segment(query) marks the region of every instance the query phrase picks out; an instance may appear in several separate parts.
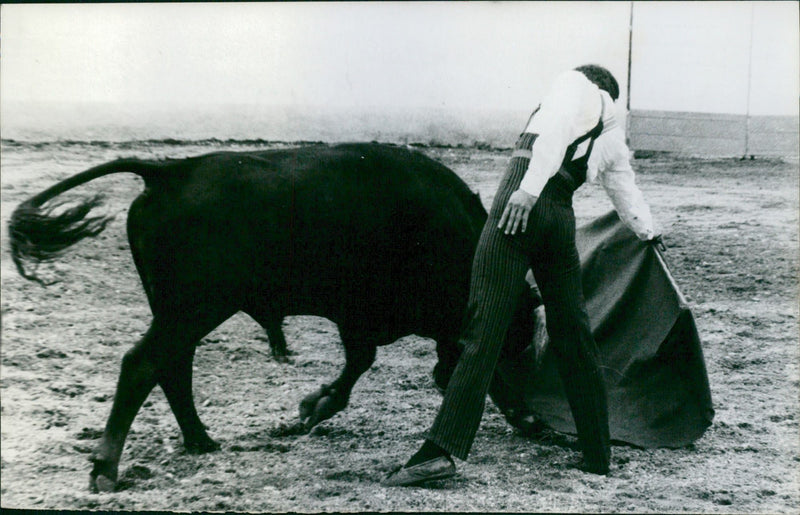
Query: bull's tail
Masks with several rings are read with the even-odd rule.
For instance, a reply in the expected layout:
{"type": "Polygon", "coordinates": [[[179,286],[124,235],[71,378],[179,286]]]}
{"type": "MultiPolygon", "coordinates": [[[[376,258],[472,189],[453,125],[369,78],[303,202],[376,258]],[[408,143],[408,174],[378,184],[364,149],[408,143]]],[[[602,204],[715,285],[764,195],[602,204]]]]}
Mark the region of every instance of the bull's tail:
{"type": "Polygon", "coordinates": [[[62,193],[99,177],[115,173],[130,172],[138,175],[146,179],[163,168],[163,163],[134,159],[121,159],[98,166],[77,174],[56,184],[19,205],[12,214],[9,223],[9,238],[12,257],[19,273],[26,279],[47,284],[34,273],[38,264],[56,259],[66,249],[84,238],[97,236],[113,218],[113,216],[89,216],[91,211],[102,204],[102,196],[98,195],[85,199],[69,209],[60,209],[66,202],[53,200],[62,193]]]}

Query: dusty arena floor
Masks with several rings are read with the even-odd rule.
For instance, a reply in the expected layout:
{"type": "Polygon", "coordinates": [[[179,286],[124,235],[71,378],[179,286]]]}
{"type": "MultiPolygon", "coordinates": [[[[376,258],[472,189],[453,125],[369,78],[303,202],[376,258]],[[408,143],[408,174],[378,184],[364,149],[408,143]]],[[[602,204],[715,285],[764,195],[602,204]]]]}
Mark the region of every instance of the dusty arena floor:
{"type": "MultiPolygon", "coordinates": [[[[424,488],[394,489],[381,487],[380,478],[415,451],[441,402],[429,376],[436,357],[432,341],[412,336],[379,350],[376,362],[355,387],[349,408],[304,436],[286,430],[296,419],[299,399],[336,375],[344,360],[335,325],[316,317],[287,318],[284,327],[293,356],[291,364],[274,363],[259,325],[243,315],[235,316],[203,340],[195,359],[194,390],[200,416],[223,450],[203,456],[185,454],[178,428],[161,391],[155,389],[135,420],[122,457],[120,491],[109,495],[88,493],[89,455],[108,417],[122,355],[144,332],[151,318],[125,239],[126,208],[141,189],[141,182],[129,174],[102,178],[76,192],[107,192],[109,208],[120,215],[99,238],[82,242],[44,272],[59,282],[47,289],[18,277],[9,258],[6,222],[16,204],[59,180],[91,166],[120,156],[179,157],[228,148],[232,145],[98,144],[17,145],[6,142],[2,149],[2,337],[0,378],[2,415],[2,508],[208,511],[480,511],[796,513],[800,510],[800,460],[798,426],[798,169],[797,160],[703,160],[662,156],[635,160],[639,181],[670,246],[665,258],[692,307],[704,348],[716,415],[713,425],[697,443],[678,450],[615,447],[611,474],[607,478],[586,474],[568,466],[577,456],[571,436],[538,443],[517,435],[490,403],[468,462],[460,462],[457,477],[424,488]]],[[[508,158],[508,151],[427,148],[421,150],[451,167],[489,204],[508,158]]],[[[598,186],[585,186],[579,193],[575,205],[581,223],[607,212],[612,206],[598,186]]]]}

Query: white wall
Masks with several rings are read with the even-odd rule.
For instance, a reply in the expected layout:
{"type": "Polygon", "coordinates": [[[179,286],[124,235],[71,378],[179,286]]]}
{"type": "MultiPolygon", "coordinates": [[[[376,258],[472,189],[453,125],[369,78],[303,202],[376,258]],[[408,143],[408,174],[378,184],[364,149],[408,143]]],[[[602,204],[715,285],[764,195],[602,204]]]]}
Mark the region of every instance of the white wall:
{"type": "Polygon", "coordinates": [[[797,116],[800,109],[798,102],[800,95],[800,15],[798,11],[800,5],[796,2],[755,2],[753,13],[754,17],[753,52],[751,80],[750,112],[754,115],[788,115],[797,116]]]}
{"type": "Polygon", "coordinates": [[[774,115],[798,115],[800,89],[800,43],[798,39],[798,2],[634,2],[633,20],[631,92],[631,109],[733,114],[774,115]]]}
{"type": "Polygon", "coordinates": [[[471,107],[530,110],[557,72],[589,62],[601,63],[624,78],[627,68],[628,2],[438,2],[268,3],[178,4],[3,5],[1,21],[3,39],[2,80],[3,100],[23,100],[181,103],[191,105],[234,103],[357,106],[471,107]]]}
{"type": "Polygon", "coordinates": [[[637,150],[675,151],[694,155],[721,156],[761,155],[774,156],[797,155],[800,143],[798,115],[800,88],[800,47],[797,2],[634,2],[629,129],[630,147],[637,150]]]}

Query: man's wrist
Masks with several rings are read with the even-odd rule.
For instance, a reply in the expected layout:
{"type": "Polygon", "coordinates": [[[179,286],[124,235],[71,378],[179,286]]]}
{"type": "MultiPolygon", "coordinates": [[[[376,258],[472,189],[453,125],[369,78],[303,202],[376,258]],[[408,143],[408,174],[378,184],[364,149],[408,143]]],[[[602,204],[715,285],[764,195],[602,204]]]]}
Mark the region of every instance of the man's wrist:
{"type": "Polygon", "coordinates": [[[528,188],[521,184],[519,188],[518,187],[518,191],[520,191],[531,197],[539,198],[538,197],[539,192],[533,193],[530,188],[528,188]]]}

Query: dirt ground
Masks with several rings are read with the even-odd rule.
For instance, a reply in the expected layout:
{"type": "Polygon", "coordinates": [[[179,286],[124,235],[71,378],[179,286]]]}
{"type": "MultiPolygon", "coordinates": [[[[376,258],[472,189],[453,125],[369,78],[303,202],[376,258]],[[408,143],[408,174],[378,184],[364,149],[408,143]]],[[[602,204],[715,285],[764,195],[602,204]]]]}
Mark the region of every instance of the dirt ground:
{"type": "MultiPolygon", "coordinates": [[[[141,181],[127,174],[100,179],[76,191],[83,193],[106,192],[110,210],[120,215],[99,238],[82,242],[45,271],[59,283],[45,288],[17,276],[9,257],[6,224],[11,211],[21,201],[73,173],[120,156],[177,157],[243,145],[212,143],[203,145],[139,144],[59,144],[21,145],[5,142],[2,149],[2,336],[0,376],[2,508],[285,512],[438,511],[797,513],[800,509],[800,436],[798,432],[798,160],[702,160],[660,155],[635,160],[639,181],[670,247],[665,257],[691,305],[704,346],[716,415],[713,425],[697,443],[682,449],[640,449],[616,445],[610,477],[587,475],[569,466],[578,456],[572,437],[564,436],[540,443],[517,435],[490,402],[468,462],[458,462],[458,476],[423,488],[395,489],[379,486],[380,479],[417,449],[441,402],[429,376],[436,357],[432,341],[412,336],[379,350],[377,361],[356,386],[349,407],[305,436],[290,431],[301,398],[336,375],[344,360],[335,325],[316,317],[287,317],[284,327],[294,357],[289,365],[274,362],[260,326],[242,314],[230,319],[202,341],[195,360],[194,389],[199,414],[223,450],[199,456],[184,453],[178,428],[161,391],[155,389],[135,420],[122,457],[120,492],[96,495],[88,492],[89,455],[108,417],[122,355],[145,331],[151,317],[132,262],[124,231],[127,207],[141,189],[141,181]]],[[[508,159],[509,151],[425,147],[423,151],[454,169],[489,204],[508,159]]],[[[581,223],[612,209],[601,188],[589,185],[578,192],[575,208],[581,223]]]]}

